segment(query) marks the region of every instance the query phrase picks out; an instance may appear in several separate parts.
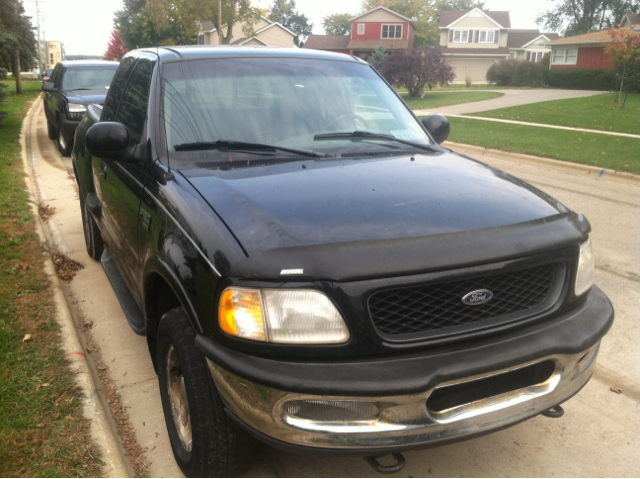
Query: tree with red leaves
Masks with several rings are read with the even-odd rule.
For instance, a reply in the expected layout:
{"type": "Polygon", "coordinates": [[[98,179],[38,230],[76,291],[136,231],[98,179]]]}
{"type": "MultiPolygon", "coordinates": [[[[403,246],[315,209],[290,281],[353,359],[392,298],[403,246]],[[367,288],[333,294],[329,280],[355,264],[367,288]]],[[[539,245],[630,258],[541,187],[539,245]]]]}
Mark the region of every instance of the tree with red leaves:
{"type": "MultiPolygon", "coordinates": [[[[634,78],[638,74],[640,59],[640,33],[629,26],[624,28],[607,28],[612,41],[606,45],[605,51],[610,61],[615,64],[618,69],[623,71],[618,99],[618,103],[621,103],[622,94],[625,84],[625,80],[631,80],[637,83],[640,79],[634,78]],[[629,75],[630,72],[634,74],[629,75]]],[[[631,85],[637,88],[637,85],[631,85]]]]}
{"type": "Polygon", "coordinates": [[[439,50],[428,48],[424,50],[397,50],[386,56],[379,68],[380,72],[391,84],[407,88],[411,97],[424,97],[424,89],[427,85],[430,89],[437,84],[446,84],[452,81],[455,77],[453,69],[442,56],[439,50]]]}
{"type": "Polygon", "coordinates": [[[107,49],[102,58],[105,60],[114,61],[120,61],[125,54],[129,51],[124,47],[122,40],[120,38],[118,30],[113,30],[107,49]]]}

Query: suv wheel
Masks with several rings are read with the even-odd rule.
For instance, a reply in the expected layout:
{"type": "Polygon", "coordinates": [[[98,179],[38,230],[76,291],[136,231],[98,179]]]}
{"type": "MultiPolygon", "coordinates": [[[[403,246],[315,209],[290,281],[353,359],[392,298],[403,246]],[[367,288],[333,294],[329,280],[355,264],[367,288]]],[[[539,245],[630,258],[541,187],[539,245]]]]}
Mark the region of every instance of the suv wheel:
{"type": "Polygon", "coordinates": [[[86,248],[89,255],[93,260],[100,261],[104,248],[104,242],[100,231],[94,219],[89,212],[88,207],[84,198],[82,198],[82,193],[80,193],[80,203],[84,236],[86,248]]]}
{"type": "Polygon", "coordinates": [[[61,128],[58,127],[57,132],[57,139],[56,143],[59,151],[62,156],[66,157],[70,156],[72,147],[72,142],[67,142],[62,133],[61,128]]]}
{"type": "Polygon", "coordinates": [[[255,454],[256,441],[231,420],[224,412],[224,406],[215,386],[203,356],[195,347],[195,335],[184,310],[181,306],[170,311],[162,317],[158,331],[156,354],[160,391],[166,423],[174,456],[183,473],[188,477],[230,477],[238,474],[248,467],[255,454]]]}

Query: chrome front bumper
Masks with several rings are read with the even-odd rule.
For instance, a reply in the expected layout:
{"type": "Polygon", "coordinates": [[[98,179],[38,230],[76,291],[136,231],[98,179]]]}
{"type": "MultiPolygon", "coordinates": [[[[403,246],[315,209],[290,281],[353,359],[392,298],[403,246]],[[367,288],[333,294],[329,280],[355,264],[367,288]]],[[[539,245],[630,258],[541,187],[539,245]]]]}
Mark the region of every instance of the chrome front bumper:
{"type": "Polygon", "coordinates": [[[293,393],[268,387],[246,380],[227,371],[208,360],[208,365],[218,390],[229,410],[247,426],[261,434],[287,445],[337,450],[379,451],[409,449],[462,439],[513,425],[547,410],[573,396],[589,381],[594,369],[600,343],[585,351],[570,355],[553,355],[507,369],[440,384],[436,387],[418,394],[382,397],[332,397],[293,393]],[[439,411],[431,411],[427,406],[428,397],[437,389],[515,371],[545,361],[552,361],[556,368],[545,381],[518,389],[439,411]],[[356,401],[378,409],[375,419],[348,421],[314,420],[302,419],[291,414],[287,404],[297,400],[321,401],[356,401]]]}

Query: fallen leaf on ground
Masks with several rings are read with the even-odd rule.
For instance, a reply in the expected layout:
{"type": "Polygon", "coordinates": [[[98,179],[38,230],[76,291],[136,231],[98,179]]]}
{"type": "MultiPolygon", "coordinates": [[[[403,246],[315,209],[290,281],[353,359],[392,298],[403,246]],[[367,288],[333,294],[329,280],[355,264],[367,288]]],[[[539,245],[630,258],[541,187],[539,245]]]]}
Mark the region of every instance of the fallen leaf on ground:
{"type": "Polygon", "coordinates": [[[615,393],[618,394],[622,394],[623,390],[621,388],[611,387],[610,390],[615,393]]]}
{"type": "Polygon", "coordinates": [[[23,342],[27,342],[32,338],[32,334],[26,334],[23,339],[23,342]]]}
{"type": "Polygon", "coordinates": [[[73,416],[69,415],[65,417],[67,418],[65,419],[70,420],[74,420],[73,416]]]}

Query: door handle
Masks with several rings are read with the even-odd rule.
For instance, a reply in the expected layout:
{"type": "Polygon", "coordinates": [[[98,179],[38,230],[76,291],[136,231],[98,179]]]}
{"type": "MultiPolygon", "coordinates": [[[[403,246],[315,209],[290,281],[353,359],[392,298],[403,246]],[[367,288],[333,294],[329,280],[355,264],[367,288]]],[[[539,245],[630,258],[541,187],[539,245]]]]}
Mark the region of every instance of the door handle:
{"type": "Polygon", "coordinates": [[[106,180],[107,176],[107,164],[103,161],[101,162],[100,171],[100,176],[104,179],[106,180]]]}

